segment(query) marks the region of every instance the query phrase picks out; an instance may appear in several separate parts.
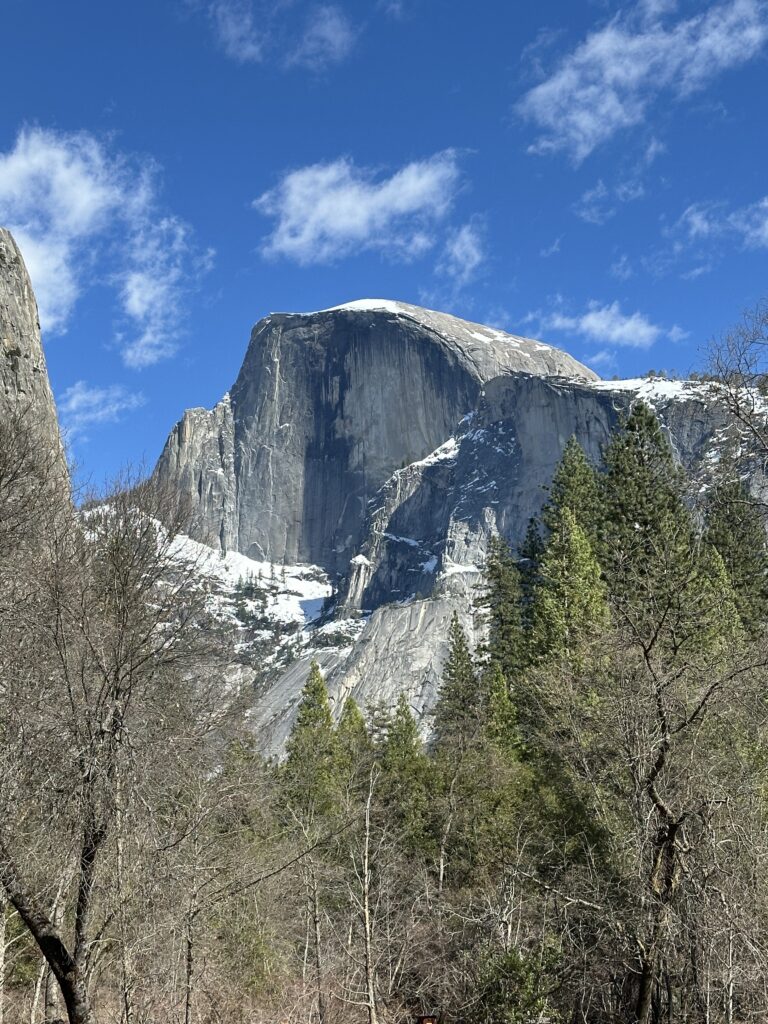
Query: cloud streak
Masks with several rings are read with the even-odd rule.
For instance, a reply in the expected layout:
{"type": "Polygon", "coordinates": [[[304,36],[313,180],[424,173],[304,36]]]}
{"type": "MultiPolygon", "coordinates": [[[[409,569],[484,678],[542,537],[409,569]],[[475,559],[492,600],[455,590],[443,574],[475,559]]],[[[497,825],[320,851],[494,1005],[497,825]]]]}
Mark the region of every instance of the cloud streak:
{"type": "Polygon", "coordinates": [[[541,330],[580,336],[589,342],[605,346],[626,347],[647,350],[663,338],[678,342],[687,335],[679,327],[665,328],[651,321],[649,317],[639,311],[627,315],[623,312],[618,301],[604,304],[592,300],[582,314],[570,315],[560,310],[548,313],[537,312],[528,315],[526,321],[538,323],[541,330]]]}
{"type": "Polygon", "coordinates": [[[57,407],[64,428],[70,440],[86,440],[86,432],[90,427],[119,421],[125,413],[134,411],[145,404],[144,396],[140,393],[131,392],[122,385],[92,386],[82,379],[64,391],[57,401],[57,407]]]}
{"type": "Polygon", "coordinates": [[[21,130],[12,149],[0,155],[0,219],[15,235],[23,252],[38,299],[43,330],[50,334],[65,334],[79,297],[93,280],[115,287],[122,324],[119,340],[126,364],[136,368],[150,365],[175,352],[182,315],[182,297],[205,264],[206,256],[196,249],[189,226],[160,209],[154,164],[111,152],[100,140],[87,133],[61,133],[39,128],[21,130]]]}
{"type": "Polygon", "coordinates": [[[354,45],[356,34],[345,14],[339,7],[332,5],[323,5],[312,11],[299,44],[288,59],[288,64],[303,66],[315,71],[320,71],[332,64],[339,63],[347,57],[354,45]]]}
{"type": "Polygon", "coordinates": [[[674,4],[645,1],[615,15],[607,24],[589,34],[583,42],[564,58],[549,77],[529,91],[517,105],[520,115],[535,124],[541,133],[529,149],[535,153],[566,152],[578,164],[616,133],[644,122],[650,107],[663,93],[681,100],[705,88],[715,77],[756,57],[768,39],[768,13],[764,0],[725,0],[692,17],[670,21],[669,14],[674,4]]]}
{"type": "Polygon", "coordinates": [[[457,289],[462,289],[475,279],[480,268],[486,261],[485,240],[481,222],[477,218],[450,233],[441,258],[436,268],[438,273],[450,278],[457,289]]]}
{"type": "Polygon", "coordinates": [[[274,221],[274,228],[264,241],[262,249],[265,256],[272,258],[282,257],[303,265],[331,263],[354,252],[377,250],[405,262],[425,253],[435,244],[433,228],[449,212],[460,183],[457,153],[453,150],[446,150],[424,160],[411,162],[388,177],[358,166],[346,156],[331,162],[315,164],[286,173],[276,187],[266,192],[254,201],[254,209],[274,221]]]}

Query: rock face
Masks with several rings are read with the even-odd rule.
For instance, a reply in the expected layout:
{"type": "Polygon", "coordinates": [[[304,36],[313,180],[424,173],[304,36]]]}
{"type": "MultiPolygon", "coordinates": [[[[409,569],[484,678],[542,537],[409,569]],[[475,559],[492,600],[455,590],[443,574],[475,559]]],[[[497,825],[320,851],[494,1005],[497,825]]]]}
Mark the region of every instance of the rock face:
{"type": "Polygon", "coordinates": [[[439,684],[451,615],[456,612],[473,642],[483,633],[472,608],[490,537],[497,531],[514,544],[522,539],[530,517],[538,513],[566,443],[573,434],[596,463],[621,413],[640,395],[655,406],[684,465],[704,471],[727,436],[727,425],[704,385],[645,381],[605,382],[564,353],[543,344],[413,306],[372,299],[313,314],[275,314],[256,325],[240,375],[230,393],[212,410],[190,410],[171,434],[156,469],[157,477],[186,496],[197,510],[197,538],[263,561],[318,564],[334,585],[333,607],[327,612],[340,628],[348,623],[355,642],[334,646],[323,626],[306,628],[297,659],[283,672],[261,680],[251,722],[263,750],[278,753],[289,734],[312,657],[321,662],[337,712],[350,694],[363,706],[376,702],[393,703],[404,690],[426,731],[439,684]]]}
{"type": "Polygon", "coordinates": [[[13,415],[22,415],[25,421],[40,435],[41,443],[51,451],[61,452],[61,443],[54,401],[49,382],[41,341],[37,306],[28,274],[19,250],[12,236],[7,230],[0,228],[0,420],[13,415]]]}
{"type": "Polygon", "coordinates": [[[253,557],[278,563],[314,563],[334,573],[344,573],[362,541],[368,503],[394,471],[426,457],[455,433],[457,423],[477,405],[484,383],[501,374],[524,373],[594,379],[595,375],[568,355],[543,344],[413,306],[381,300],[368,300],[313,314],[275,314],[263,320],[254,329],[242,369],[231,391],[212,411],[191,409],[172,431],[155,471],[158,478],[190,500],[196,512],[196,537],[253,557]]]}
{"type": "MultiPolygon", "coordinates": [[[[483,635],[473,607],[490,536],[498,531],[514,544],[522,539],[530,517],[539,512],[567,440],[574,434],[595,463],[620,416],[638,396],[655,407],[683,464],[704,478],[729,436],[726,419],[703,385],[645,381],[591,382],[510,374],[488,382],[477,408],[451,439],[426,458],[395,472],[370,503],[365,538],[339,591],[338,616],[366,615],[366,625],[354,646],[342,650],[309,649],[259,700],[252,719],[261,745],[271,753],[279,752],[290,730],[311,657],[318,657],[325,672],[332,702],[339,713],[347,696],[353,696],[362,707],[374,702],[394,703],[403,690],[427,732],[447,649],[448,623],[456,611],[471,642],[483,635]]],[[[764,479],[752,483],[764,488],[764,479]]]]}

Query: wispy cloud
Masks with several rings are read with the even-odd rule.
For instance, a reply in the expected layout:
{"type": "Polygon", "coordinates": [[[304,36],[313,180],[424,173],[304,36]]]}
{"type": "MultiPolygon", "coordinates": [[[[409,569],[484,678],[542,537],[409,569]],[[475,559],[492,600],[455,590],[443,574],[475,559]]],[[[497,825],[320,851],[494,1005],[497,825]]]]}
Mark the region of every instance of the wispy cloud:
{"type": "Polygon", "coordinates": [[[122,385],[92,386],[81,379],[64,391],[57,401],[58,411],[64,428],[70,440],[85,440],[87,430],[93,426],[119,421],[124,414],[138,409],[145,404],[144,396],[138,392],[131,392],[122,385]]]}
{"type": "Polygon", "coordinates": [[[368,168],[360,168],[348,157],[287,172],[277,185],[254,201],[253,207],[276,223],[264,242],[263,253],[269,257],[284,257],[303,265],[332,262],[355,251],[378,250],[403,260],[409,260],[429,250],[435,244],[434,227],[449,211],[460,183],[460,173],[456,151],[446,150],[427,159],[409,163],[390,176],[383,176],[368,168]]]}
{"type": "Polygon", "coordinates": [[[441,258],[437,265],[437,272],[450,278],[457,289],[465,288],[475,277],[486,259],[486,248],[482,222],[477,218],[450,233],[441,258]]]}
{"type": "Polygon", "coordinates": [[[549,312],[538,311],[527,316],[526,322],[538,323],[540,331],[551,331],[579,336],[598,345],[648,349],[663,338],[678,342],[686,334],[677,326],[666,328],[654,323],[648,316],[638,311],[628,314],[623,312],[618,301],[607,304],[591,301],[584,312],[574,315],[559,309],[549,312]]]}
{"type": "Polygon", "coordinates": [[[244,64],[270,60],[286,67],[299,66],[319,71],[346,58],[353,48],[358,34],[342,8],[336,4],[317,4],[297,3],[293,0],[204,0],[202,8],[207,14],[216,44],[223,54],[232,60],[244,64]]]}
{"type": "Polygon", "coordinates": [[[304,66],[317,71],[346,58],[354,45],[356,34],[344,12],[339,7],[332,5],[322,5],[311,12],[303,35],[298,45],[288,59],[289,64],[304,66]]]}
{"type": "Polygon", "coordinates": [[[540,256],[543,258],[549,258],[557,254],[561,251],[561,245],[563,236],[561,235],[556,238],[550,245],[545,247],[540,250],[540,256]]]}
{"type": "Polygon", "coordinates": [[[669,20],[677,5],[659,0],[647,0],[619,13],[593,32],[574,50],[565,56],[552,74],[525,95],[517,106],[521,115],[536,124],[541,133],[529,150],[538,153],[567,152],[577,164],[619,131],[643,123],[651,105],[664,93],[680,100],[704,88],[718,75],[755,57],[768,40],[768,12],[764,0],[725,0],[692,17],[669,20]]]}
{"type": "Polygon", "coordinates": [[[621,181],[616,185],[609,188],[602,179],[598,180],[595,186],[585,191],[573,207],[574,213],[582,220],[597,225],[602,225],[616,214],[620,205],[642,198],[646,190],[638,177],[621,181]]]}
{"type": "Polygon", "coordinates": [[[39,128],[22,129],[12,149],[0,155],[0,220],[10,228],[20,244],[39,302],[42,328],[53,335],[65,333],[79,296],[93,280],[116,286],[121,319],[126,323],[120,339],[125,363],[135,367],[148,365],[173,353],[181,323],[181,299],[205,260],[193,242],[190,226],[161,211],[154,164],[111,152],[99,139],[87,133],[61,133],[39,128]]]}
{"type": "Polygon", "coordinates": [[[683,234],[693,242],[720,239],[728,236],[739,241],[747,248],[768,248],[768,195],[751,204],[734,209],[723,203],[709,202],[693,204],[686,209],[677,222],[673,234],[683,234]]]}
{"type": "Polygon", "coordinates": [[[257,28],[255,12],[249,0],[215,0],[208,9],[216,41],[224,54],[231,59],[240,63],[260,62],[264,54],[265,38],[263,31],[257,28]]]}

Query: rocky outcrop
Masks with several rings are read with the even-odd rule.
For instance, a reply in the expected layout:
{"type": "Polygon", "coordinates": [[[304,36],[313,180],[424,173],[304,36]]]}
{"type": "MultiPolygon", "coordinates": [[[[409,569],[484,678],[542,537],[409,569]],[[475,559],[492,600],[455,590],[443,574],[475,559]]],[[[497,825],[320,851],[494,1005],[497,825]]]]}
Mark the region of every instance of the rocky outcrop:
{"type": "Polygon", "coordinates": [[[640,393],[655,406],[683,465],[702,473],[724,439],[727,425],[722,410],[710,400],[706,386],[661,382],[654,386],[645,381],[596,382],[518,374],[495,378],[486,385],[476,411],[467,416],[454,436],[426,458],[395,472],[369,504],[364,541],[352,561],[341,590],[340,604],[347,614],[359,610],[370,611],[389,601],[428,597],[442,575],[458,571],[477,571],[484,563],[488,539],[498,532],[514,546],[522,540],[531,517],[538,514],[567,440],[574,435],[594,464],[600,463],[602,450],[622,413],[640,393]]]}
{"type": "Polygon", "coordinates": [[[312,656],[321,661],[336,710],[351,695],[361,704],[393,703],[404,690],[427,731],[445,657],[449,620],[455,611],[473,640],[482,634],[472,608],[490,537],[498,532],[516,545],[546,499],[546,490],[568,439],[574,435],[595,464],[619,417],[640,396],[656,407],[681,462],[695,474],[705,475],[729,440],[729,427],[706,385],[659,381],[603,382],[568,355],[543,344],[413,306],[373,299],[313,314],[274,314],[256,325],[241,372],[230,393],[212,410],[190,410],[172,432],[155,471],[160,480],[178,489],[196,508],[198,538],[262,561],[318,564],[336,587],[328,623],[308,626],[293,662],[284,672],[260,673],[252,721],[261,748],[276,754],[288,736],[312,656]],[[347,623],[354,641],[329,647],[329,636],[344,634],[347,623]]]}
{"type": "Polygon", "coordinates": [[[29,277],[20,252],[12,236],[7,230],[0,228],[0,420],[19,415],[39,437],[41,445],[46,451],[61,453],[61,443],[54,401],[49,382],[41,340],[37,306],[29,277]]]}
{"type": "Polygon", "coordinates": [[[363,540],[369,501],[396,470],[425,458],[455,433],[457,423],[477,406],[484,383],[501,374],[525,373],[594,379],[595,375],[568,355],[543,344],[410,305],[379,300],[368,300],[313,314],[275,314],[256,324],[240,374],[229,395],[213,411],[191,410],[174,429],[157,464],[156,477],[191,502],[196,514],[195,536],[255,558],[276,562],[317,564],[334,573],[344,574],[363,540]]]}
{"type": "MultiPolygon", "coordinates": [[[[489,539],[498,531],[514,545],[522,539],[530,517],[538,513],[546,499],[548,486],[568,439],[575,435],[595,464],[619,417],[640,396],[656,408],[681,462],[692,472],[695,487],[704,486],[723,449],[734,443],[725,415],[704,385],[649,381],[592,382],[518,374],[489,380],[476,410],[464,420],[454,436],[425,458],[394,472],[370,503],[363,542],[351,562],[337,601],[337,617],[365,615],[366,625],[352,648],[333,652],[311,648],[259,697],[253,716],[260,746],[272,753],[279,752],[290,730],[311,657],[321,659],[334,708],[339,712],[347,696],[353,696],[362,707],[382,701],[392,704],[403,690],[427,733],[447,648],[448,623],[456,611],[471,641],[480,639],[482,628],[473,611],[489,539]]],[[[764,489],[765,481],[757,467],[753,484],[764,489]]]]}

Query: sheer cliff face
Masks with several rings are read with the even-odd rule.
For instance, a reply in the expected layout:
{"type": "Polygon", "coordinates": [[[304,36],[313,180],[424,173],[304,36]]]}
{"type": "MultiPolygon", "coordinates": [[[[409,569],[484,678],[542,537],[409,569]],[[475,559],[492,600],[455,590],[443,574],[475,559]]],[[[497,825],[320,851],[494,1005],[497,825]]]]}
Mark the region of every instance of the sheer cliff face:
{"type": "Polygon", "coordinates": [[[30,428],[39,431],[42,443],[50,450],[61,451],[61,445],[54,401],[49,382],[40,336],[37,306],[28,274],[19,250],[12,236],[7,230],[0,228],[0,419],[21,414],[30,428]]]}
{"type": "Polygon", "coordinates": [[[197,537],[260,559],[318,564],[333,572],[344,572],[363,539],[368,502],[395,470],[424,458],[454,434],[461,419],[476,408],[484,382],[501,374],[518,373],[594,378],[594,374],[565,354],[542,344],[434,312],[399,303],[366,301],[311,315],[272,315],[256,325],[237,383],[213,411],[190,410],[172,432],[156,469],[158,477],[190,499],[197,511],[197,537]]]}

